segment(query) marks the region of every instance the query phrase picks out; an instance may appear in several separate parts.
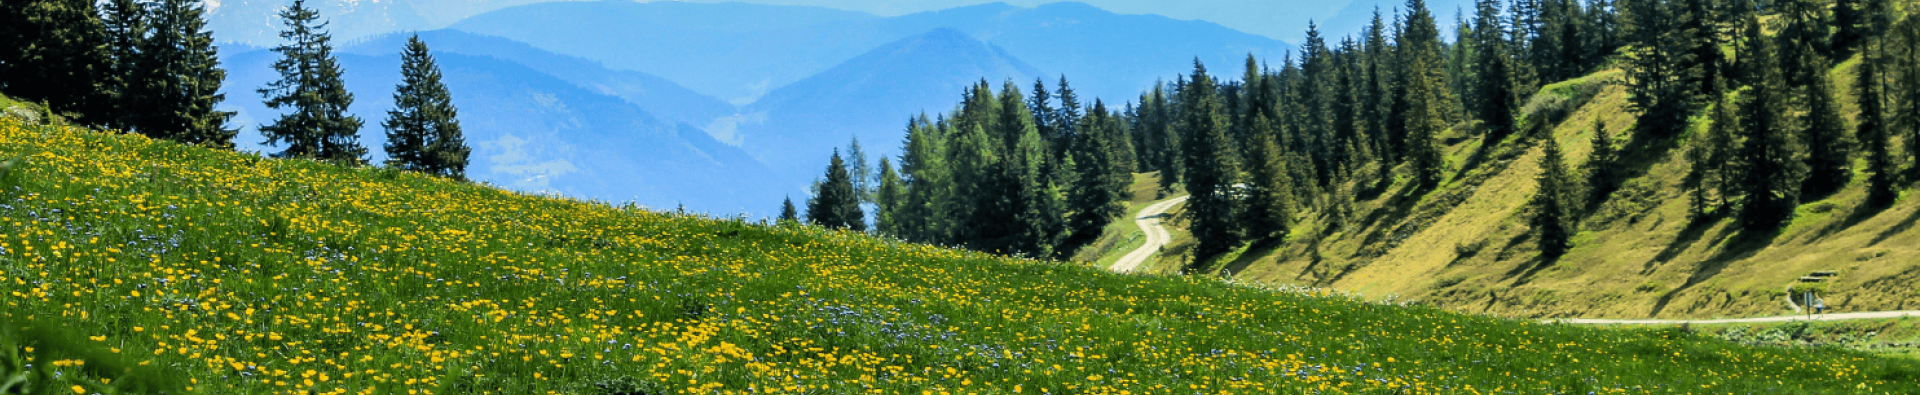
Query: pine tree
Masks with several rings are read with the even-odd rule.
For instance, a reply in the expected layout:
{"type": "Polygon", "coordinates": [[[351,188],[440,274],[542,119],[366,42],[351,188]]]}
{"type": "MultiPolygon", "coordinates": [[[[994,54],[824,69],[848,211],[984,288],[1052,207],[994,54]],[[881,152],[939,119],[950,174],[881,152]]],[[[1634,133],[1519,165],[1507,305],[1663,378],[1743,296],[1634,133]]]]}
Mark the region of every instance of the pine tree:
{"type": "Polygon", "coordinates": [[[260,127],[268,145],[285,144],[287,148],[274,156],[308,158],[354,164],[362,162],[367,149],[359,144],[357,133],[363,121],[347,112],[353,100],[341,79],[343,72],[332,52],[329,36],[316,11],[306,7],[305,0],[295,0],[292,4],[278,14],[287,28],[279,34],[287,42],[273,50],[283,56],[272,65],[281,78],[258,90],[270,108],[292,110],[282,115],[271,124],[260,127]]]}
{"type": "Polygon", "coordinates": [[[1627,0],[1625,4],[1628,22],[1626,34],[1634,50],[1627,58],[1631,107],[1641,116],[1638,124],[1650,137],[1665,138],[1677,135],[1684,127],[1692,107],[1693,77],[1685,32],[1682,28],[1691,22],[1688,15],[1674,7],[1672,1],[1650,0],[1627,0]]]}
{"type": "Polygon", "coordinates": [[[1871,207],[1884,207],[1897,199],[1896,174],[1891,149],[1891,143],[1884,115],[1884,101],[1882,83],[1880,75],[1881,61],[1878,55],[1877,38],[1869,38],[1861,47],[1863,59],[1859,65],[1854,86],[1860,110],[1856,132],[1857,138],[1862,142],[1866,155],[1868,195],[1865,204],[1871,207]]]}
{"type": "Polygon", "coordinates": [[[1233,151],[1226,136],[1227,128],[1224,110],[1216,91],[1216,85],[1199,60],[1195,59],[1195,68],[1190,82],[1181,92],[1181,132],[1184,161],[1187,172],[1186,185],[1190,198],[1187,204],[1187,212],[1191,219],[1190,231],[1199,242],[1195,250],[1195,260],[1187,269],[1191,271],[1198,270],[1203,261],[1236,248],[1241,242],[1239,227],[1232,222],[1237,216],[1234,177],[1238,172],[1232,158],[1227,155],[1233,151]]]}
{"type": "Polygon", "coordinates": [[[849,170],[851,179],[858,201],[865,203],[873,203],[876,185],[874,185],[875,173],[869,164],[868,157],[856,136],[852,138],[848,147],[849,170]]]}
{"type": "Polygon", "coordinates": [[[1245,226],[1247,239],[1256,241],[1277,240],[1285,237],[1292,222],[1292,182],[1287,168],[1287,159],[1283,151],[1274,139],[1275,127],[1265,114],[1257,114],[1252,121],[1251,131],[1254,141],[1248,158],[1248,200],[1242,222],[1245,226]]]}
{"type": "Polygon", "coordinates": [[[1603,121],[1598,121],[1592,131],[1591,146],[1591,153],[1585,167],[1585,173],[1587,177],[1588,195],[1586,199],[1586,209],[1590,211],[1598,209],[1600,205],[1617,187],[1618,178],[1616,169],[1618,160],[1613,141],[1603,121]]]}
{"type": "Polygon", "coordinates": [[[7,0],[0,10],[0,28],[5,29],[4,44],[0,44],[0,89],[19,99],[46,103],[53,112],[79,114],[82,122],[107,124],[111,119],[110,75],[112,58],[105,29],[94,0],[7,0]]]}
{"type": "MultiPolygon", "coordinates": [[[[1920,136],[1920,19],[1905,18],[1891,30],[1888,39],[1899,44],[1898,51],[1888,50],[1890,58],[1882,63],[1893,67],[1888,70],[1891,81],[1885,96],[1893,98],[1888,109],[1892,134],[1901,135],[1906,143],[1905,157],[1909,160],[1920,159],[1920,136]]],[[[1909,180],[1920,179],[1920,163],[1909,168],[1909,180]]]]}
{"type": "Polygon", "coordinates": [[[836,148],[826,170],[825,180],[818,188],[814,197],[807,202],[807,219],[809,223],[831,229],[850,229],[856,231],[864,231],[867,227],[846,165],[836,148]]]}
{"type": "Polygon", "coordinates": [[[783,200],[782,208],[778,218],[778,222],[783,223],[797,223],[799,219],[796,209],[789,196],[783,200]]]}
{"type": "Polygon", "coordinates": [[[1759,81],[1743,94],[1739,113],[1743,123],[1737,162],[1738,166],[1733,172],[1741,177],[1737,182],[1737,193],[1741,198],[1741,224],[1751,230],[1771,228],[1790,218],[1797,200],[1802,161],[1797,160],[1794,136],[1788,132],[1785,116],[1788,112],[1785,78],[1780,68],[1767,66],[1777,64],[1771,42],[1763,36],[1757,19],[1749,19],[1746,39],[1748,47],[1741,52],[1761,75],[1757,76],[1759,81]]]}
{"type": "MultiPolygon", "coordinates": [[[[1800,189],[1805,196],[1816,197],[1829,195],[1848,183],[1852,176],[1852,139],[1846,133],[1847,128],[1831,92],[1831,80],[1824,71],[1810,78],[1814,83],[1805,88],[1805,103],[1807,111],[1805,121],[1800,122],[1803,128],[1800,138],[1807,148],[1806,165],[1809,173],[1800,189]]],[[[1817,66],[1816,70],[1826,70],[1825,66],[1817,66]]]]}
{"type": "Polygon", "coordinates": [[[1708,128],[1690,142],[1687,153],[1687,157],[1691,165],[1684,181],[1691,193],[1689,215],[1693,218],[1703,218],[1709,211],[1718,212],[1726,203],[1728,183],[1728,162],[1731,154],[1730,141],[1739,121],[1734,118],[1733,103],[1728,102],[1725,91],[1722,87],[1713,98],[1708,128]],[[1709,200],[1709,193],[1714,191],[1719,200],[1709,200]]]}
{"type": "Polygon", "coordinates": [[[236,113],[216,110],[225,97],[220,91],[226,75],[220,66],[212,33],[206,29],[205,10],[199,2],[191,0],[164,0],[151,10],[152,36],[142,42],[139,57],[144,61],[145,77],[131,80],[145,83],[134,103],[139,107],[136,128],[148,135],[206,147],[232,150],[237,130],[229,127],[228,122],[236,113]]]}
{"type": "MultiPolygon", "coordinates": [[[[1052,120],[1050,125],[1058,138],[1049,140],[1050,144],[1057,144],[1056,150],[1061,150],[1072,145],[1071,142],[1081,134],[1081,121],[1082,117],[1080,105],[1077,95],[1063,74],[1059,79],[1057,95],[1061,104],[1060,108],[1052,112],[1052,120]]],[[[1063,156],[1056,153],[1056,157],[1063,156]]]]}
{"type": "Polygon", "coordinates": [[[1475,41],[1477,81],[1475,106],[1478,110],[1476,116],[1482,123],[1485,133],[1485,146],[1492,146],[1505,139],[1514,129],[1515,102],[1513,81],[1509,68],[1510,59],[1504,47],[1505,31],[1500,27],[1499,12],[1496,0],[1478,0],[1474,32],[1475,41]]]}
{"type": "Polygon", "coordinates": [[[1835,0],[1832,7],[1833,25],[1832,34],[1830,41],[1835,53],[1840,55],[1851,54],[1854,50],[1870,33],[1873,26],[1871,20],[1875,15],[1870,14],[1876,11],[1867,2],[1882,2],[1886,0],[1835,0]]]}
{"type": "Polygon", "coordinates": [[[1550,137],[1541,140],[1543,147],[1543,154],[1539,164],[1541,173],[1536,178],[1538,188],[1531,204],[1530,224],[1539,234],[1539,246],[1543,257],[1550,259],[1558,257],[1571,248],[1573,231],[1569,223],[1567,177],[1563,159],[1557,142],[1550,137]]]}
{"type": "MultiPolygon", "coordinates": [[[[127,132],[140,133],[135,126],[141,112],[141,89],[146,87],[146,79],[151,78],[150,63],[143,58],[142,50],[150,33],[149,11],[146,4],[136,0],[113,0],[100,3],[104,30],[111,59],[105,87],[111,113],[101,115],[103,126],[127,132]]],[[[150,137],[163,137],[149,134],[150,137]]]]}
{"type": "Polygon", "coordinates": [[[386,133],[387,143],[384,148],[390,158],[387,164],[401,169],[464,180],[464,172],[471,150],[466,144],[449,91],[441,80],[442,74],[425,43],[416,35],[410,37],[402,56],[402,80],[394,95],[395,108],[389,111],[387,120],[383,123],[386,133]]]}
{"type": "Polygon", "coordinates": [[[1399,35],[1400,43],[1397,47],[1401,53],[1403,94],[1395,98],[1402,104],[1396,122],[1404,122],[1405,140],[1402,144],[1410,166],[1413,184],[1422,189],[1437,186],[1441,180],[1444,163],[1433,138],[1443,129],[1445,95],[1444,82],[1440,64],[1441,58],[1437,28],[1423,0],[1408,0],[1408,7],[1411,11],[1403,34],[1399,35]]]}
{"type": "Polygon", "coordinates": [[[949,220],[946,202],[951,201],[955,186],[947,160],[945,133],[946,125],[936,125],[923,114],[918,119],[910,121],[901,159],[900,170],[904,177],[906,195],[904,204],[897,209],[893,219],[896,224],[894,233],[908,240],[923,242],[950,242],[948,228],[949,220]]]}
{"type": "Polygon", "coordinates": [[[1113,145],[1118,138],[1102,101],[1096,100],[1093,110],[1087,114],[1085,122],[1076,122],[1084,126],[1076,147],[1072,151],[1075,155],[1078,173],[1075,183],[1068,193],[1070,245],[1078,245],[1090,242],[1100,236],[1109,222],[1124,214],[1125,193],[1128,182],[1128,173],[1115,161],[1113,145]]]}
{"type": "Polygon", "coordinates": [[[880,233],[897,236],[901,236],[901,205],[907,201],[907,187],[886,156],[882,156],[879,162],[879,184],[875,193],[876,215],[875,228],[880,233]]]}

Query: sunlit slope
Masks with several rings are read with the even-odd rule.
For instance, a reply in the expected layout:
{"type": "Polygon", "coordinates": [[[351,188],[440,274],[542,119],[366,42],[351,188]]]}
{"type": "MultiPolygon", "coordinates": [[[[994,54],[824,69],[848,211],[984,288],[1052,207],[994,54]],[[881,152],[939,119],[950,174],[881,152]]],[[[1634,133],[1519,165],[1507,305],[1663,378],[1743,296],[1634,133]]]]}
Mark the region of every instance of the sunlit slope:
{"type": "Polygon", "coordinates": [[[1837,350],[1749,349],[1676,331],[1605,330],[1514,321],[1232,285],[1200,277],[1121,276],[1072,265],[1007,259],[801,227],[764,226],[512,193],[403,173],[253,157],[125,136],[0,121],[0,249],[0,321],[0,371],[31,365],[62,374],[28,375],[30,388],[88,393],[157,380],[207,393],[687,393],[1376,393],[1441,394],[1511,391],[1517,393],[1898,393],[1919,390],[1920,364],[1837,350]],[[146,381],[125,376],[114,360],[150,369],[146,381]],[[70,335],[69,343],[15,333],[70,335]],[[25,322],[42,330],[15,332],[25,322]]]}
{"type": "MultiPolygon", "coordinates": [[[[1631,179],[1579,222],[1574,250],[1554,261],[1539,258],[1535,233],[1527,224],[1527,204],[1535,192],[1541,143],[1550,135],[1540,131],[1513,137],[1486,151],[1481,161],[1468,161],[1484,144],[1478,136],[1463,136],[1467,124],[1457,125],[1447,147],[1450,177],[1437,191],[1409,195],[1399,182],[1358,204],[1357,217],[1341,229],[1329,225],[1326,213],[1311,213],[1286,245],[1250,249],[1223,267],[1266,281],[1324,286],[1360,292],[1372,298],[1393,296],[1438,304],[1449,309],[1506,315],[1565,317],[1701,317],[1793,314],[1784,296],[1788,285],[1815,271],[1838,271],[1839,278],[1823,286],[1825,302],[1837,311],[1920,309],[1920,234],[1912,225],[1920,219],[1920,203],[1910,197],[1885,210],[1862,209],[1865,174],[1857,174],[1849,187],[1823,199],[1802,203],[1793,221],[1776,232],[1743,233],[1724,214],[1693,222],[1687,215],[1689,192],[1681,183],[1691,166],[1683,157],[1688,136],[1658,141],[1633,138],[1634,119],[1620,70],[1609,70],[1542,88],[1523,111],[1525,122],[1549,121],[1551,139],[1561,146],[1572,174],[1582,178],[1595,127],[1602,121],[1624,156],[1616,167],[1631,179]]],[[[1851,87],[1854,61],[1837,66],[1831,74],[1850,121],[1857,113],[1851,87]]],[[[1705,118],[1695,118],[1692,130],[1705,129],[1705,118]]]]}

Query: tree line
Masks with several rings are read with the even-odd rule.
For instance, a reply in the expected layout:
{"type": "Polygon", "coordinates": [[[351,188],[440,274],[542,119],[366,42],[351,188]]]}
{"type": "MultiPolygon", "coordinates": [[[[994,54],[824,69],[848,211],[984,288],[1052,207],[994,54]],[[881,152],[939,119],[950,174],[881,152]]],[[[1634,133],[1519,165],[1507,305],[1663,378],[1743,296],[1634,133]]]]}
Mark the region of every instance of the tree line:
{"type": "MultiPolygon", "coordinates": [[[[968,90],[952,114],[911,119],[897,173],[882,158],[881,174],[855,172],[848,179],[872,178],[880,191],[863,201],[857,188],[847,194],[816,192],[814,201],[849,198],[876,204],[878,232],[911,240],[1033,256],[1065,256],[1092,239],[1118,212],[1130,172],[1158,172],[1162,192],[1190,194],[1185,214],[1197,243],[1192,269],[1249,243],[1282,243],[1302,220],[1336,230],[1353,220],[1356,202],[1378,196],[1397,183],[1415,197],[1448,181],[1439,138],[1445,132],[1482,139],[1482,147],[1533,143],[1546,146],[1527,216],[1545,256],[1566,252],[1579,219],[1595,211],[1624,181],[1623,161],[1678,150],[1690,166],[1685,179],[1695,220],[1734,219],[1746,229],[1765,230],[1782,225],[1800,202],[1821,199],[1864,176],[1871,205],[1884,206],[1896,199],[1901,185],[1920,174],[1920,23],[1898,17],[1887,0],[1483,0],[1459,16],[1452,40],[1445,40],[1423,0],[1412,0],[1388,15],[1379,11],[1356,35],[1330,40],[1311,24],[1299,50],[1272,67],[1250,56],[1238,81],[1215,76],[1196,60],[1192,73],[1150,87],[1121,109],[1079,107],[1062,77],[1056,102],[1041,83],[1026,101],[1012,82],[996,93],[983,81],[968,90]],[[1591,156],[1581,169],[1568,169],[1550,132],[1556,117],[1521,114],[1527,98],[1547,85],[1614,68],[1622,70],[1634,123],[1618,142],[1603,125],[1592,125],[1591,156]],[[1860,113],[1849,123],[1833,93],[1832,69],[1859,55],[1853,87],[1860,113]]],[[[828,209],[852,203],[808,204],[810,222],[837,227],[863,227],[860,214],[828,209]]],[[[835,183],[834,162],[823,185],[835,183]]]]}
{"type": "MultiPolygon", "coordinates": [[[[9,0],[0,6],[0,92],[38,103],[87,125],[219,149],[233,150],[236,131],[228,124],[235,113],[216,109],[226,96],[219,92],[227,72],[220,67],[212,33],[207,30],[203,2],[192,0],[9,0]]],[[[286,28],[279,36],[288,41],[273,50],[283,57],[272,65],[282,78],[258,90],[269,107],[286,111],[270,124],[259,127],[268,145],[286,147],[275,155],[362,165],[367,151],[357,140],[362,121],[346,112],[353,99],[342,83],[344,72],[333,55],[326,23],[302,0],[296,0],[279,14],[286,28]]],[[[403,53],[402,80],[395,93],[396,106],[385,121],[389,166],[462,179],[470,151],[464,142],[451,97],[425,44],[414,35],[403,53]]]]}

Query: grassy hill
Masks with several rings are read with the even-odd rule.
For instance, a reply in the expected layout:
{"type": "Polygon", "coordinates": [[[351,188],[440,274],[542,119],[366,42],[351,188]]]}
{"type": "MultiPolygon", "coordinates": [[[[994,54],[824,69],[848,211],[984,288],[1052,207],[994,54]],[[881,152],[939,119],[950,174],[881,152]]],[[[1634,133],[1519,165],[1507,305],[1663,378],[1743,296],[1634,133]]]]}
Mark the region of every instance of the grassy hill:
{"type": "MultiPolygon", "coordinates": [[[[1777,315],[1795,312],[1785,299],[1787,286],[1815,270],[1839,271],[1839,279],[1822,286],[1822,298],[1838,312],[1920,309],[1920,232],[1912,228],[1920,219],[1920,200],[1908,196],[1884,211],[1862,208],[1864,174],[1845,190],[1801,205],[1792,222],[1773,234],[1739,232],[1732,219],[1721,216],[1690,222],[1682,179],[1690,166],[1683,157],[1686,136],[1671,140],[1635,139],[1622,72],[1616,69],[1542,87],[1523,108],[1523,119],[1553,125],[1486,146],[1468,124],[1457,125],[1443,137],[1450,177],[1435,191],[1414,196],[1399,182],[1361,199],[1349,221],[1340,222],[1320,212],[1306,213],[1285,244],[1252,246],[1230,254],[1211,269],[1261,281],[1349,290],[1375,299],[1388,297],[1434,304],[1452,310],[1512,316],[1613,318],[1777,315]],[[1534,192],[1541,143],[1559,143],[1571,169],[1585,165],[1596,124],[1602,123],[1626,154],[1622,168],[1632,179],[1579,222],[1574,250],[1554,261],[1539,258],[1535,234],[1526,223],[1526,204],[1534,192]]],[[[1848,119],[1857,114],[1851,84],[1857,59],[1835,66],[1831,74],[1848,119]]],[[[1175,270],[1193,241],[1176,233],[1175,242],[1153,267],[1175,270]]],[[[1703,129],[1705,120],[1696,117],[1693,130],[1703,129]]]]}
{"type": "Polygon", "coordinates": [[[1009,259],[798,226],[771,226],[511,192],[388,170],[277,160],[6,118],[0,124],[0,281],[8,285],[0,296],[0,392],[407,393],[602,393],[606,394],[733,393],[1473,393],[1478,392],[1731,393],[1892,393],[1919,390],[1920,363],[1835,349],[1756,349],[1675,330],[1601,330],[1363,302],[1337,294],[1227,283],[1200,277],[1122,276],[1076,265],[1009,259]]]}

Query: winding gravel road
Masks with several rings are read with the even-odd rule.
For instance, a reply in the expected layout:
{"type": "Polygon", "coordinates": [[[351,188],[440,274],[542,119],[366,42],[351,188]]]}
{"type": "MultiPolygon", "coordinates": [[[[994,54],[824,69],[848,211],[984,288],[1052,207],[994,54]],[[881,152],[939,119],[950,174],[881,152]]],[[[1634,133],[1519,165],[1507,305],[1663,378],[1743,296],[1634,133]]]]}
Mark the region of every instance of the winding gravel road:
{"type": "Polygon", "coordinates": [[[1170,234],[1161,224],[1165,211],[1178,204],[1187,200],[1189,196],[1181,196],[1152,204],[1142,209],[1136,217],[1135,222],[1147,236],[1145,244],[1124,256],[1109,268],[1114,271],[1123,273],[1134,271],[1148,258],[1170,241],[1170,234]]]}

